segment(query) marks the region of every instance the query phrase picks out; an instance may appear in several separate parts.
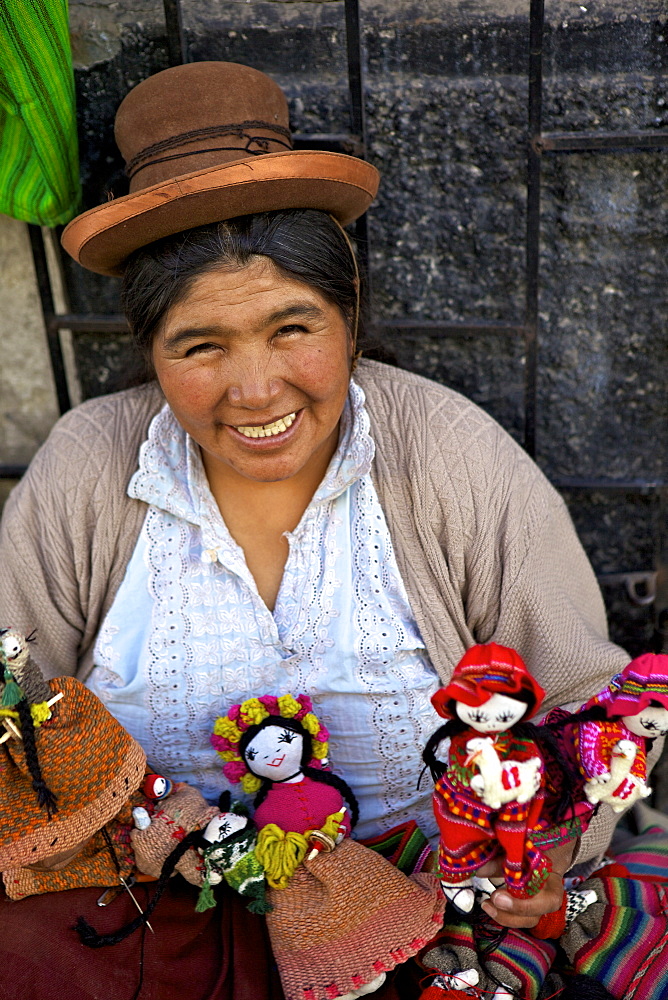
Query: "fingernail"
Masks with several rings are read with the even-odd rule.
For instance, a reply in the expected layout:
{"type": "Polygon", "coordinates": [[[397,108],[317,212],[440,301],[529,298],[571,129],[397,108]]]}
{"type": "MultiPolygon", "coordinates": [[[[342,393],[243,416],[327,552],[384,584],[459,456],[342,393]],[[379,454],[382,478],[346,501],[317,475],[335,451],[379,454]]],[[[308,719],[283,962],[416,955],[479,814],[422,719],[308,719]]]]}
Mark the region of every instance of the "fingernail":
{"type": "Polygon", "coordinates": [[[481,907],[490,917],[494,918],[497,912],[495,907],[489,901],[485,901],[481,903],[481,907]]]}
{"type": "Polygon", "coordinates": [[[502,892],[497,892],[494,897],[494,905],[501,910],[511,910],[513,907],[513,901],[509,894],[502,892]]]}

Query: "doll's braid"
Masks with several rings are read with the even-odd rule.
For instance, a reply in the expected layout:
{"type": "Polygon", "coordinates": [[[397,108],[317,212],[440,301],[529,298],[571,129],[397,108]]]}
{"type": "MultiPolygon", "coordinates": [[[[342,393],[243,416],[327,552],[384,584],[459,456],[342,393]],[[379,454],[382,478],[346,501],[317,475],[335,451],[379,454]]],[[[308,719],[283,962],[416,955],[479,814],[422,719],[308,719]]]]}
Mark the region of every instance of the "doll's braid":
{"type": "Polygon", "coordinates": [[[94,928],[84,917],[80,916],[75,924],[75,928],[83,944],[91,948],[99,948],[117,944],[129,936],[146,923],[155,909],[179,861],[190,848],[199,846],[202,842],[202,834],[200,830],[195,830],[186,835],[177,845],[165,861],[152,898],[142,914],[112,934],[99,934],[94,928]]]}
{"type": "Polygon", "coordinates": [[[34,722],[28,701],[23,697],[16,706],[21,727],[21,732],[26,763],[32,779],[32,785],[37,797],[40,806],[44,807],[47,811],[49,818],[58,811],[56,796],[49,789],[43,777],[37,751],[34,722]]]}

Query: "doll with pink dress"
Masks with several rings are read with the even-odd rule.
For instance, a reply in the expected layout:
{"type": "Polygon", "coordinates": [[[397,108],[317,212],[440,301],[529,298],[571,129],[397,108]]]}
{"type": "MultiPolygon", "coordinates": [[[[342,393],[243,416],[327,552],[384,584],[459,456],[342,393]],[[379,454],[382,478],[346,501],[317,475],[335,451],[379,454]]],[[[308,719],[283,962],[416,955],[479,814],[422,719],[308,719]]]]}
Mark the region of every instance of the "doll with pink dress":
{"type": "Polygon", "coordinates": [[[652,793],[647,781],[647,754],[655,739],[668,735],[668,655],[647,653],[631,661],[610,683],[605,689],[594,696],[573,716],[555,708],[545,720],[559,734],[564,754],[574,760],[579,772],[578,797],[589,805],[590,813],[600,802],[607,803],[616,812],[621,812],[652,793]]]}
{"type": "Polygon", "coordinates": [[[254,820],[258,830],[255,854],[264,868],[269,887],[267,925],[286,1000],[330,1000],[362,996],[380,988],[386,973],[418,952],[440,930],[444,905],[436,877],[425,874],[406,876],[378,854],[349,837],[357,817],[357,803],[349,786],[327,768],[328,734],[313,712],[310,699],[301,693],[296,699],[290,694],[250,699],[233,707],[216,722],[211,742],[224,760],[223,771],[231,783],[240,783],[247,793],[256,793],[254,820]]]}

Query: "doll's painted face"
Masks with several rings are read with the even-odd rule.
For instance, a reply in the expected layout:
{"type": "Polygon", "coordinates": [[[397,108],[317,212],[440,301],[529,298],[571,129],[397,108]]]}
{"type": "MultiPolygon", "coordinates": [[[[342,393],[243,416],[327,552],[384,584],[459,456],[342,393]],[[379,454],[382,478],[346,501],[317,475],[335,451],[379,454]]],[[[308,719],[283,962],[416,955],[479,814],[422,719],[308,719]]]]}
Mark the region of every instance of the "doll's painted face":
{"type": "Polygon", "coordinates": [[[458,718],[466,724],[478,732],[483,733],[501,732],[511,728],[525,715],[528,707],[526,703],[497,692],[492,695],[484,704],[476,707],[467,705],[462,702],[456,702],[455,707],[458,718]]]}
{"type": "Polygon", "coordinates": [[[232,836],[245,828],[248,824],[248,820],[246,816],[230,812],[220,813],[209,822],[203,833],[203,838],[210,843],[216,843],[224,840],[232,836]]]}
{"type": "Polygon", "coordinates": [[[301,761],[303,750],[303,737],[286,727],[271,725],[259,731],[246,747],[244,755],[249,770],[257,776],[279,782],[300,776],[301,772],[301,761]]]}
{"type": "Polygon", "coordinates": [[[650,738],[668,735],[668,709],[659,704],[651,704],[643,709],[636,715],[622,717],[622,721],[628,730],[635,735],[650,738]]]}

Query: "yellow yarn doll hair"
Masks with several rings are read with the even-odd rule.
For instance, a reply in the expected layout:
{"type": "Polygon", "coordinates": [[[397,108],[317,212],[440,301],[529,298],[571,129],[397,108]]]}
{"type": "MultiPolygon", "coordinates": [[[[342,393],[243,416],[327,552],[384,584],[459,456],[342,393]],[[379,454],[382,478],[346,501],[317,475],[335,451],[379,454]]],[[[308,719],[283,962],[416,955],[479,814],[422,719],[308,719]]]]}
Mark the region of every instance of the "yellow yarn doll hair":
{"type": "Polygon", "coordinates": [[[296,698],[289,693],[280,696],[264,695],[258,698],[252,698],[231,707],[227,714],[216,719],[210,741],[224,762],[222,770],[228,780],[234,784],[240,783],[245,793],[255,794],[261,786],[261,779],[251,773],[239,752],[239,742],[244,732],[270,715],[294,720],[300,723],[312,738],[313,758],[309,766],[321,766],[327,757],[329,733],[313,712],[311,699],[305,694],[299,694],[296,698]]]}

